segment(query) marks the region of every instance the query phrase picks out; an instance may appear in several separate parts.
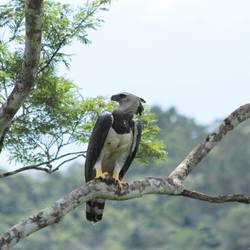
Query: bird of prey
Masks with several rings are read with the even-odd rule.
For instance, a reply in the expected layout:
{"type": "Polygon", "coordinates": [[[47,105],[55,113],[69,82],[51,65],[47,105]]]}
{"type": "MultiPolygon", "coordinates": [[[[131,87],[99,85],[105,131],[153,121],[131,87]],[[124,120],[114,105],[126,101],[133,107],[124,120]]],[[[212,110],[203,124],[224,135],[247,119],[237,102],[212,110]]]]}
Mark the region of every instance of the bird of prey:
{"type": "MultiPolygon", "coordinates": [[[[111,96],[111,100],[119,103],[119,105],[112,113],[99,116],[93,129],[89,142],[86,156],[85,167],[85,178],[87,183],[94,178],[105,179],[103,180],[111,179],[121,188],[124,183],[122,179],[124,176],[136,155],[140,141],[142,129],[140,120],[134,122],[133,119],[134,114],[138,114],[141,115],[144,109],[142,103],[145,103],[145,100],[135,95],[125,92],[124,92],[111,96]]],[[[104,200],[98,199],[87,201],[86,206],[86,219],[94,223],[99,221],[102,219],[103,211],[105,203],[104,200]]]]}

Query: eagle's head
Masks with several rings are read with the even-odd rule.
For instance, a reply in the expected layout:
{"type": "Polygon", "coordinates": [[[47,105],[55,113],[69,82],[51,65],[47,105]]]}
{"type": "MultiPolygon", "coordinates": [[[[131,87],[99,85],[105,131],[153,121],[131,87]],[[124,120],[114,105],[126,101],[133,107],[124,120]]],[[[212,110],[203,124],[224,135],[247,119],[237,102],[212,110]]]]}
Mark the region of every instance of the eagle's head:
{"type": "Polygon", "coordinates": [[[130,93],[126,92],[122,92],[111,96],[111,100],[119,103],[119,105],[118,109],[123,112],[134,115],[134,114],[138,114],[141,115],[144,109],[142,103],[145,103],[146,101],[144,99],[130,93]]]}

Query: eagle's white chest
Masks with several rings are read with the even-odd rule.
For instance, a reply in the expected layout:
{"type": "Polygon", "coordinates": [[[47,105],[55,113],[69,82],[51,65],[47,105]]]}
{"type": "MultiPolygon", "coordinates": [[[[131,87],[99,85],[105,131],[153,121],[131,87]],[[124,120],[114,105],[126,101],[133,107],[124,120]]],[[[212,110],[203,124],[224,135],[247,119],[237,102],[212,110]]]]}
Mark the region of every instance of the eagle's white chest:
{"type": "Polygon", "coordinates": [[[112,128],[110,128],[110,129],[107,136],[102,150],[97,162],[97,166],[94,167],[101,167],[102,171],[106,171],[110,173],[112,173],[113,169],[116,167],[122,167],[127,158],[130,153],[132,147],[133,141],[133,135],[132,130],[130,133],[120,134],[116,133],[116,131],[112,128]]]}
{"type": "Polygon", "coordinates": [[[116,151],[124,151],[131,147],[133,139],[132,130],[130,133],[120,134],[116,133],[116,132],[112,127],[109,131],[109,132],[105,141],[104,149],[105,147],[109,152],[109,150],[113,152],[116,151]]]}

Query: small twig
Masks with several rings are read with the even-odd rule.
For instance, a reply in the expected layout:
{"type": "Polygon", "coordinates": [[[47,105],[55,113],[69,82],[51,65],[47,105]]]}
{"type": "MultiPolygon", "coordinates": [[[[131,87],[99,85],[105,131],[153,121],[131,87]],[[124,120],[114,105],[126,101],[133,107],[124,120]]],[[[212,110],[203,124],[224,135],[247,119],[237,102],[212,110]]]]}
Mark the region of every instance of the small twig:
{"type": "Polygon", "coordinates": [[[61,48],[64,42],[64,37],[63,40],[59,43],[58,47],[53,53],[46,63],[46,64],[41,67],[38,71],[38,75],[39,74],[43,71],[48,67],[49,67],[54,58],[57,54],[61,48]]]}
{"type": "Polygon", "coordinates": [[[71,33],[67,33],[58,43],[57,47],[45,64],[38,70],[38,74],[39,74],[43,71],[50,66],[53,60],[57,55],[60,50],[61,49],[68,38],[71,38],[75,36],[81,27],[84,22],[97,11],[97,9],[104,3],[99,3],[96,7],[91,10],[93,11],[87,11],[87,13],[85,17],[78,23],[71,33]]]}
{"type": "Polygon", "coordinates": [[[15,28],[14,28],[12,37],[9,38],[8,43],[13,42],[11,41],[15,40],[17,34],[19,29],[20,28],[23,21],[24,17],[20,17],[22,18],[16,20],[15,23],[16,23],[15,28]]]}
{"type": "Polygon", "coordinates": [[[84,157],[84,154],[80,154],[76,156],[63,161],[64,162],[62,162],[55,168],[51,171],[50,172],[52,173],[59,170],[60,167],[66,163],[76,159],[80,157],[84,157]]]}
{"type": "MultiPolygon", "coordinates": [[[[40,167],[36,166],[31,166],[33,165],[29,166],[28,166],[16,169],[16,170],[3,173],[0,173],[0,178],[7,177],[18,173],[21,172],[29,170],[35,170],[44,171],[48,173],[49,173],[49,169],[47,168],[40,167]]],[[[47,162],[46,166],[48,164],[47,162]]]]}

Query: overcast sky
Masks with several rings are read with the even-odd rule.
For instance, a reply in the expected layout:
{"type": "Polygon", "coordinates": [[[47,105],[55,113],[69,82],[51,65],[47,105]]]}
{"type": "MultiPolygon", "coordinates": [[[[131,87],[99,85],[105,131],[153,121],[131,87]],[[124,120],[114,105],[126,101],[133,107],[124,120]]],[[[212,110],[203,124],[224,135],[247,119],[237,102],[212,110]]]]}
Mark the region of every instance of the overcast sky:
{"type": "MultiPolygon", "coordinates": [[[[239,106],[250,101],[250,0],[130,0],[113,0],[109,11],[102,15],[105,21],[102,27],[95,31],[90,32],[91,45],[85,46],[75,43],[66,50],[73,55],[70,71],[61,70],[61,74],[75,81],[76,84],[82,88],[82,94],[87,97],[94,97],[98,95],[110,96],[115,93],[122,91],[128,91],[136,94],[146,99],[149,105],[158,104],[167,109],[174,104],[182,114],[194,117],[199,123],[208,124],[218,118],[222,118],[239,106]]],[[[81,4],[84,0],[62,0],[69,3],[81,4]]],[[[6,162],[6,154],[1,154],[2,164],[6,162]]]]}
{"type": "MultiPolygon", "coordinates": [[[[222,118],[239,106],[250,101],[250,0],[130,0],[113,0],[109,11],[102,15],[105,21],[100,29],[89,32],[92,45],[84,46],[76,43],[66,50],[74,54],[70,71],[61,72],[81,87],[84,96],[91,97],[98,95],[109,96],[117,92],[124,91],[132,92],[146,99],[149,105],[158,104],[165,108],[175,105],[181,113],[194,117],[200,123],[211,123],[214,119],[222,118]]],[[[82,0],[75,0],[74,4],[80,4],[82,0]]],[[[63,2],[73,2],[67,0],[63,2]]]]}

